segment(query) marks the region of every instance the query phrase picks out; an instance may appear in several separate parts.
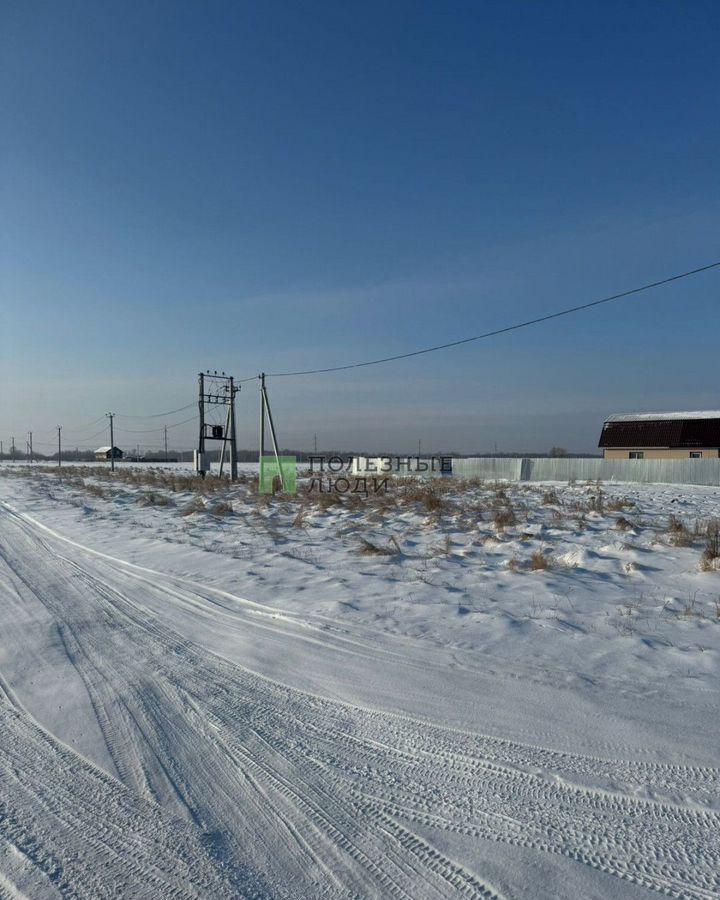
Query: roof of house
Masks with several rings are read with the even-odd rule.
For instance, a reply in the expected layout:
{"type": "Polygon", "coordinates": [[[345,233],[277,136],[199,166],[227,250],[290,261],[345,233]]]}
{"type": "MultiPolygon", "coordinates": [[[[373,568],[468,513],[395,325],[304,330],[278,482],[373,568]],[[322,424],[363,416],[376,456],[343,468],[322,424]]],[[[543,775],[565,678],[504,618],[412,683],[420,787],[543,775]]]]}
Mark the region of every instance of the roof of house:
{"type": "Polygon", "coordinates": [[[690,411],[684,412],[625,414],[609,416],[604,425],[598,446],[602,448],[667,448],[720,447],[720,411],[690,411]]]}
{"type": "Polygon", "coordinates": [[[104,447],[100,447],[94,452],[97,453],[105,453],[110,452],[111,448],[110,446],[102,446],[104,447]]]}
{"type": "Polygon", "coordinates": [[[609,415],[605,422],[636,421],[690,420],[713,419],[720,419],[720,410],[702,410],[698,411],[660,412],[626,413],[609,415]]]}

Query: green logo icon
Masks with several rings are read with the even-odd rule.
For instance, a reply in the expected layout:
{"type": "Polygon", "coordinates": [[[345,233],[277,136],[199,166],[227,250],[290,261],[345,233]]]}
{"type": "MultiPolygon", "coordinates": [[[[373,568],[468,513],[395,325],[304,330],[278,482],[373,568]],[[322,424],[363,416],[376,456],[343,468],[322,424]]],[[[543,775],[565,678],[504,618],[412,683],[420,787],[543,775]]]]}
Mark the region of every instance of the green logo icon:
{"type": "Polygon", "coordinates": [[[291,493],[296,493],[296,456],[264,456],[260,458],[259,487],[259,493],[270,494],[278,492],[291,493]]]}

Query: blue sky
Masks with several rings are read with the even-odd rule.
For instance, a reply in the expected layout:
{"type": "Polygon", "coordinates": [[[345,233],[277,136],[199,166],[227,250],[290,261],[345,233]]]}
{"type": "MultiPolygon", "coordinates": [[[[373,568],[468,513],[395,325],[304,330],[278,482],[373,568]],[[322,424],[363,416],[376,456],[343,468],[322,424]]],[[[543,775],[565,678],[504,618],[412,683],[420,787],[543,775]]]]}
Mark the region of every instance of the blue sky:
{"type": "MultiPolygon", "coordinates": [[[[208,367],[247,377],[259,372],[338,365],[453,340],[618,291],[719,259],[720,9],[715,2],[572,2],[146,3],[6,2],[0,6],[2,141],[0,164],[0,436],[5,441],[64,424],[69,444],[95,430],[81,427],[109,410],[136,416],[180,407],[195,397],[197,372],[208,367]]],[[[622,410],[718,407],[717,347],[719,270],[601,309],[458,349],[339,375],[272,380],[268,383],[282,444],[292,446],[359,447],[410,453],[421,438],[427,450],[545,450],[556,443],[581,452],[594,449],[604,415],[622,410]]],[[[240,393],[239,435],[242,446],[257,446],[257,392],[252,382],[240,393]]],[[[161,421],[119,420],[118,444],[157,443],[160,435],[123,433],[183,420],[177,414],[161,421]]],[[[195,430],[185,425],[172,431],[171,444],[192,447],[195,430]]]]}

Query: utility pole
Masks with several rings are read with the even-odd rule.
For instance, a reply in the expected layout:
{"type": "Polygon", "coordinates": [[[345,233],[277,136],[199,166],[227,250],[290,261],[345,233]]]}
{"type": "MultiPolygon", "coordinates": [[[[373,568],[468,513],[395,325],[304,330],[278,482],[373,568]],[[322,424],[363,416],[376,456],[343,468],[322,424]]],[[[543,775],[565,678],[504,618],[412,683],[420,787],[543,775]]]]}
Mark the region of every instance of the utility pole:
{"type": "Polygon", "coordinates": [[[317,435],[315,432],[314,437],[314,453],[317,457],[317,435]]]}
{"type": "Polygon", "coordinates": [[[219,457],[221,475],[223,466],[227,444],[230,443],[230,476],[232,481],[237,480],[237,455],[235,398],[240,388],[235,386],[233,375],[208,371],[199,374],[199,431],[198,454],[203,466],[197,471],[204,477],[204,458],[206,441],[211,440],[223,441],[219,457]],[[212,406],[227,406],[224,426],[217,422],[217,416],[211,417],[211,422],[207,421],[206,412],[212,414],[212,406]]]}
{"type": "Polygon", "coordinates": [[[204,388],[204,374],[200,372],[199,377],[199,433],[198,454],[201,461],[200,476],[205,479],[204,461],[205,443],[204,399],[205,397],[204,388]]]}
{"type": "Polygon", "coordinates": [[[29,437],[28,448],[30,460],[31,465],[33,462],[33,448],[32,441],[33,431],[28,431],[29,437]]]}
{"type": "Polygon", "coordinates": [[[62,466],[61,465],[61,455],[62,451],[61,440],[61,436],[62,426],[57,426],[58,438],[58,467],[62,466]]]}
{"type": "Polygon", "coordinates": [[[164,426],[164,442],[165,458],[165,462],[168,463],[168,441],[167,426],[164,426]]]}
{"type": "Polygon", "coordinates": [[[111,471],[115,471],[114,439],[113,422],[114,416],[113,412],[106,414],[110,421],[110,449],[111,471]]]}
{"type": "Polygon", "coordinates": [[[265,373],[260,374],[261,386],[261,392],[260,433],[259,456],[259,464],[262,468],[262,460],[264,455],[265,443],[265,373]]]}
{"type": "Polygon", "coordinates": [[[14,435],[11,439],[11,449],[12,461],[15,462],[16,458],[15,439],[14,435]]]}
{"type": "Polygon", "coordinates": [[[226,450],[230,432],[230,423],[231,411],[229,405],[228,407],[224,429],[223,443],[219,455],[219,476],[222,476],[224,468],[224,464],[226,456],[226,450]]]}
{"type": "Polygon", "coordinates": [[[234,387],[234,378],[230,375],[229,382],[230,403],[229,408],[230,440],[230,467],[231,481],[237,481],[237,454],[236,431],[235,408],[235,396],[238,389],[234,387]]]}
{"type": "Polygon", "coordinates": [[[280,461],[275,429],[266,388],[265,383],[265,372],[260,375],[261,383],[261,420],[260,443],[260,454],[259,458],[260,466],[260,476],[262,476],[262,468],[264,449],[265,415],[267,415],[273,447],[275,457],[282,491],[285,489],[285,480],[280,461]]]}
{"type": "Polygon", "coordinates": [[[1,439],[0,441],[0,458],[2,458],[3,454],[3,443],[1,439]]]}
{"type": "Polygon", "coordinates": [[[421,439],[419,439],[418,442],[418,459],[420,459],[421,453],[421,439]]]}

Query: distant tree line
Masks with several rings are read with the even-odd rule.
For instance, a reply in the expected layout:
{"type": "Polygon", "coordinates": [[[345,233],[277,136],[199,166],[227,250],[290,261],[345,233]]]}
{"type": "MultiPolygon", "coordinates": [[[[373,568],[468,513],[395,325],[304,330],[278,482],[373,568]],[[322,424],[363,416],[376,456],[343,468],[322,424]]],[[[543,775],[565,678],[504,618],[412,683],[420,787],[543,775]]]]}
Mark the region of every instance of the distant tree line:
{"type": "MultiPolygon", "coordinates": [[[[423,453],[423,457],[486,458],[562,457],[585,458],[595,458],[602,455],[598,453],[575,453],[554,445],[549,451],[533,452],[506,451],[461,453],[455,450],[445,450],[423,453]]],[[[299,462],[309,462],[312,456],[321,456],[327,459],[333,456],[348,460],[355,456],[374,457],[414,456],[415,454],[399,454],[393,451],[361,450],[329,450],[311,451],[283,448],[279,454],[295,456],[299,462]]],[[[138,454],[130,451],[125,454],[125,461],[163,462],[167,459],[164,450],[154,450],[138,454]]],[[[76,462],[86,462],[95,461],[95,450],[68,449],[62,452],[61,461],[76,462]]],[[[168,449],[167,461],[178,462],[191,462],[193,458],[193,450],[182,450],[168,449]]],[[[238,450],[238,462],[258,462],[258,450],[238,450]]],[[[33,451],[33,459],[39,461],[57,461],[59,454],[44,454],[33,451]]],[[[221,449],[206,451],[211,462],[220,462],[221,449]]],[[[29,461],[29,454],[17,448],[14,457],[18,461],[29,461]]],[[[12,454],[6,451],[0,454],[0,460],[13,460],[12,454]]]]}

